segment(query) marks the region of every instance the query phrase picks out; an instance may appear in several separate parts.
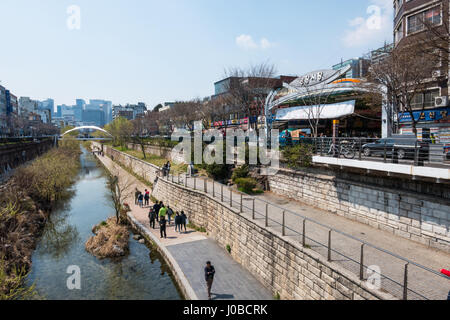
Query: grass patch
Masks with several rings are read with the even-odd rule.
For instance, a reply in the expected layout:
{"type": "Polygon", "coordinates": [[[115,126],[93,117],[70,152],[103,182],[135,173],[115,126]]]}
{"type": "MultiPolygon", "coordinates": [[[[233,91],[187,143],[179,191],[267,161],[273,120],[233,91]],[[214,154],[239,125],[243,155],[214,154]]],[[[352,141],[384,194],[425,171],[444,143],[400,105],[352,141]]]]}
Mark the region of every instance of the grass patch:
{"type": "Polygon", "coordinates": [[[192,223],[189,223],[187,226],[188,228],[196,230],[198,232],[205,233],[207,232],[205,228],[203,227],[198,227],[192,223]]]}

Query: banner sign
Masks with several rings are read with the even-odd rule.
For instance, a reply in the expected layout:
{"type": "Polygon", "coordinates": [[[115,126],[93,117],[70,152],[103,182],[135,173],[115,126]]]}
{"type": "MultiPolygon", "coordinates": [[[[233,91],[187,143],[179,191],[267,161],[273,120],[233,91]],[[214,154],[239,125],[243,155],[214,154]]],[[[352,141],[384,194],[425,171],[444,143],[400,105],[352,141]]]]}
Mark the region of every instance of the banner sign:
{"type": "MultiPolygon", "coordinates": [[[[418,111],[413,112],[414,117],[415,121],[433,122],[436,121],[440,120],[447,117],[450,113],[450,107],[446,107],[444,108],[432,109],[424,110],[424,112],[418,111]]],[[[399,122],[402,123],[408,122],[412,122],[411,116],[409,112],[404,112],[406,113],[401,113],[399,116],[399,122]]]]}

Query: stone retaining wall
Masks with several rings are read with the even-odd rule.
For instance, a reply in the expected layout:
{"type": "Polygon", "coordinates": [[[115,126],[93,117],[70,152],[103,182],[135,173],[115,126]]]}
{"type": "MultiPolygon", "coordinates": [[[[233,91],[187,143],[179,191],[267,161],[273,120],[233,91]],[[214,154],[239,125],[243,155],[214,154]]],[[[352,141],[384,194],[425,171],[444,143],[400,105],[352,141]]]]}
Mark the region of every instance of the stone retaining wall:
{"type": "MultiPolygon", "coordinates": [[[[387,299],[395,299],[390,295],[367,288],[365,283],[353,274],[335,263],[329,262],[319,254],[302,246],[289,238],[283,237],[276,231],[264,227],[257,221],[252,221],[242,216],[236,211],[225,204],[200,191],[195,191],[159,178],[153,189],[153,196],[162,201],[169,204],[177,211],[183,210],[187,213],[189,221],[199,227],[204,227],[210,235],[223,247],[230,246],[233,259],[239,263],[275,294],[279,292],[281,299],[331,300],[336,299],[368,299],[372,300],[387,299]]],[[[120,152],[120,156],[115,152],[107,149],[106,154],[123,163],[130,163],[135,173],[139,175],[143,172],[150,172],[155,169],[148,163],[137,164],[136,159],[120,152]]]]}
{"type": "Polygon", "coordinates": [[[447,185],[381,177],[366,175],[359,175],[346,172],[336,172],[331,170],[315,169],[306,169],[302,171],[294,171],[282,168],[275,176],[269,176],[269,186],[274,193],[294,199],[344,217],[361,222],[411,240],[422,243],[428,246],[450,252],[450,190],[447,185]]]}
{"type": "MultiPolygon", "coordinates": [[[[139,159],[116,150],[108,146],[104,145],[103,149],[106,155],[118,163],[130,170],[144,179],[152,184],[159,175],[160,168],[154,165],[139,159]]],[[[101,149],[101,145],[97,143],[93,144],[101,149]]]]}
{"type": "Polygon", "coordinates": [[[13,169],[41,155],[53,147],[54,142],[50,139],[46,139],[39,142],[33,142],[21,143],[5,145],[0,146],[0,176],[8,170],[13,169]]]}

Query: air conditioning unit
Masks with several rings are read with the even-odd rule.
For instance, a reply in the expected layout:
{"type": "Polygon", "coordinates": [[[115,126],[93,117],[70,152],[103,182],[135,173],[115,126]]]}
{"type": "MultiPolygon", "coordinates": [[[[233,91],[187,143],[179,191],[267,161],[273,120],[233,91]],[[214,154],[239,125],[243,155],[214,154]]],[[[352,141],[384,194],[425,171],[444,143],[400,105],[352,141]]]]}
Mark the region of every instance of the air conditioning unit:
{"type": "Polygon", "coordinates": [[[433,70],[432,76],[433,78],[437,78],[441,77],[441,70],[435,70],[434,72],[433,70]]]}
{"type": "Polygon", "coordinates": [[[448,105],[448,97],[446,96],[437,96],[439,97],[435,97],[435,106],[438,107],[444,107],[448,105]]]}

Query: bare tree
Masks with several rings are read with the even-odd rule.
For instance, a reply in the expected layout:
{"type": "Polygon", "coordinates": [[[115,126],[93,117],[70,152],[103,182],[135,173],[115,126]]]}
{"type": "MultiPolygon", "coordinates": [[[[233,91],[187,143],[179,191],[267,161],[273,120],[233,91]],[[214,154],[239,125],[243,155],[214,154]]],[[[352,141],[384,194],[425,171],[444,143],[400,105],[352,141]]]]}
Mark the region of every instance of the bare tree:
{"type": "Polygon", "coordinates": [[[380,62],[371,65],[368,77],[368,82],[373,83],[372,86],[365,85],[366,88],[371,88],[374,92],[382,93],[380,88],[384,87],[386,92],[387,105],[392,107],[392,112],[405,112],[410,115],[414,134],[417,135],[417,124],[424,112],[425,104],[419,106],[412,104],[418,94],[422,94],[432,80],[432,74],[436,67],[436,57],[423,51],[418,42],[408,38],[403,40],[401,44],[394,48],[385,59],[380,62]],[[414,112],[421,112],[418,118],[414,116],[414,112]]]}
{"type": "Polygon", "coordinates": [[[251,65],[248,69],[243,69],[239,67],[233,67],[225,70],[225,78],[230,78],[225,84],[226,94],[223,95],[223,98],[229,106],[231,112],[238,112],[250,116],[257,116],[262,115],[261,111],[264,105],[267,96],[275,85],[276,81],[274,78],[277,71],[274,65],[267,62],[255,65],[251,65]]]}
{"type": "Polygon", "coordinates": [[[175,126],[181,128],[185,128],[190,131],[193,131],[194,127],[194,121],[201,120],[200,115],[201,117],[200,111],[202,107],[202,103],[200,99],[197,98],[189,101],[179,102],[176,103],[171,110],[172,120],[175,126]]]}
{"type": "Polygon", "coordinates": [[[314,86],[303,86],[300,88],[304,90],[304,94],[300,98],[305,106],[304,110],[306,114],[309,125],[312,131],[312,136],[318,138],[318,129],[320,122],[322,119],[323,112],[326,106],[330,102],[330,98],[335,92],[334,88],[324,83],[314,86]]]}
{"type": "Polygon", "coordinates": [[[148,133],[148,128],[149,122],[145,121],[145,118],[139,118],[132,121],[133,129],[131,137],[132,142],[139,145],[143,154],[143,158],[146,159],[146,155],[145,151],[146,143],[145,137],[148,133]]]}
{"type": "Polygon", "coordinates": [[[117,224],[123,222],[122,217],[122,213],[125,208],[124,204],[127,199],[131,199],[132,193],[132,187],[133,181],[130,179],[117,168],[112,169],[109,177],[108,178],[108,188],[109,188],[115,211],[117,224]]]}
{"type": "Polygon", "coordinates": [[[171,109],[163,111],[159,111],[159,119],[158,123],[159,131],[165,134],[166,135],[170,135],[172,131],[173,120],[173,113],[171,109]]]}

